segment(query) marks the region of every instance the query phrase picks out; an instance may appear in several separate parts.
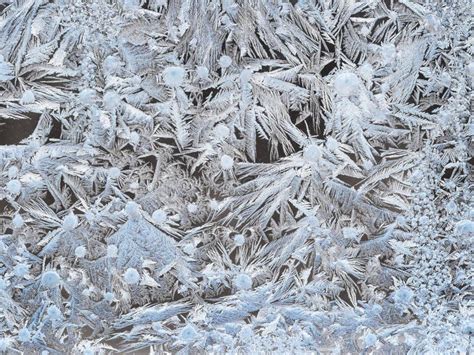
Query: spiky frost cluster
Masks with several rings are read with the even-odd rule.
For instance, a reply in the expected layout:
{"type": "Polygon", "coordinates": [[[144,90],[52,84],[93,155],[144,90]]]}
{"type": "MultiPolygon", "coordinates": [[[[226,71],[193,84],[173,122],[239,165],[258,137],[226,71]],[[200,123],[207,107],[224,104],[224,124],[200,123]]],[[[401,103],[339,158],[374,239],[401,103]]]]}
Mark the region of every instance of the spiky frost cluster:
{"type": "Polygon", "coordinates": [[[474,72],[470,1],[336,1],[94,0],[0,0],[0,233],[0,352],[35,354],[101,354],[139,351],[193,353],[427,353],[469,353],[474,330],[472,288],[473,271],[474,201],[472,190],[472,138],[474,134],[471,103],[474,72]]]}

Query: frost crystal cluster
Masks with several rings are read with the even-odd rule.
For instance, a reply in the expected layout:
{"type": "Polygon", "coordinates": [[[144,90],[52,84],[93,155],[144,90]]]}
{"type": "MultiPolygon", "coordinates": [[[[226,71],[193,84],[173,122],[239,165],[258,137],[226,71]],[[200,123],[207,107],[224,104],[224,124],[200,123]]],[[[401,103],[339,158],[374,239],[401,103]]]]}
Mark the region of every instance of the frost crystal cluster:
{"type": "Polygon", "coordinates": [[[0,0],[0,352],[11,354],[211,353],[216,354],[464,354],[472,352],[474,325],[474,230],[472,89],[474,81],[472,1],[468,0],[21,0],[0,0]]]}

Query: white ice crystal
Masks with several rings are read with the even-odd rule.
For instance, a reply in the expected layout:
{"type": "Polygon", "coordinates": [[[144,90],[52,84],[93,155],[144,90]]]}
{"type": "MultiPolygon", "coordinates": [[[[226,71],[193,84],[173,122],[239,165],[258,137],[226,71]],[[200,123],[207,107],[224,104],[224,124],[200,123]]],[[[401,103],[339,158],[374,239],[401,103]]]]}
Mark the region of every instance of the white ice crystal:
{"type": "Polygon", "coordinates": [[[129,218],[132,219],[136,219],[140,217],[141,215],[140,209],[140,205],[135,202],[131,201],[128,201],[125,207],[125,211],[129,218]]]}
{"type": "Polygon", "coordinates": [[[17,177],[18,175],[19,170],[18,167],[14,166],[11,166],[8,170],[8,177],[9,179],[13,179],[17,177]]]}
{"type": "Polygon", "coordinates": [[[49,288],[54,288],[58,286],[59,286],[61,279],[57,272],[51,270],[43,273],[41,279],[41,283],[44,287],[49,288]]]}
{"type": "Polygon", "coordinates": [[[110,111],[114,111],[121,103],[121,99],[119,95],[116,92],[112,91],[108,91],[104,94],[103,99],[104,108],[110,111]]]}
{"type": "Polygon", "coordinates": [[[376,344],[377,340],[377,336],[375,334],[371,333],[370,333],[366,335],[364,339],[364,344],[365,348],[367,348],[371,347],[376,344]]]}
{"type": "Polygon", "coordinates": [[[78,217],[72,212],[71,212],[63,219],[62,228],[66,231],[71,231],[75,229],[78,225],[79,221],[78,217]]]}
{"type": "Polygon", "coordinates": [[[233,158],[227,155],[223,155],[220,160],[221,168],[224,170],[229,170],[233,168],[234,162],[233,158]]]}
{"type": "Polygon", "coordinates": [[[2,118],[0,125],[0,351],[7,353],[77,353],[105,355],[138,351],[185,353],[254,354],[361,353],[468,353],[473,326],[469,317],[474,207],[472,197],[472,93],[474,78],[471,2],[462,0],[449,7],[441,1],[209,1],[124,0],[116,1],[3,1],[0,7],[0,95],[2,118]]]}
{"type": "Polygon", "coordinates": [[[456,223],[456,232],[463,235],[469,235],[474,234],[474,222],[469,220],[462,220],[456,223]]]}
{"type": "Polygon", "coordinates": [[[158,209],[154,211],[152,215],[152,218],[155,223],[159,225],[164,224],[167,220],[167,213],[161,209],[158,209]]]}
{"type": "Polygon", "coordinates": [[[79,94],[79,101],[84,105],[92,105],[94,102],[96,97],[96,93],[95,90],[88,88],[81,90],[81,92],[79,94]]]}
{"type": "Polygon", "coordinates": [[[26,90],[22,95],[20,102],[23,105],[25,105],[34,103],[36,99],[35,96],[34,92],[31,90],[26,90]]]}
{"type": "Polygon", "coordinates": [[[108,175],[111,179],[115,179],[119,178],[121,173],[119,168],[115,167],[110,167],[108,171],[108,175]]]}
{"type": "Polygon", "coordinates": [[[196,73],[198,77],[199,78],[205,80],[203,79],[208,79],[209,73],[209,69],[206,67],[202,66],[198,66],[196,69],[196,73]]]}
{"type": "Polygon", "coordinates": [[[358,94],[360,90],[360,79],[354,73],[346,72],[342,72],[337,74],[334,80],[334,87],[335,91],[339,96],[344,97],[352,96],[358,94]]]}
{"type": "Polygon", "coordinates": [[[233,239],[235,245],[237,246],[241,246],[245,244],[245,239],[244,235],[240,234],[236,234],[233,239]]]}
{"type": "Polygon", "coordinates": [[[226,55],[224,55],[220,57],[219,61],[219,65],[223,68],[227,68],[231,66],[232,62],[232,58],[226,55]]]}
{"type": "Polygon", "coordinates": [[[19,341],[23,342],[27,342],[30,341],[31,337],[31,334],[28,328],[21,328],[18,333],[18,337],[19,341]]]}
{"type": "Polygon", "coordinates": [[[24,220],[20,214],[16,214],[12,220],[13,227],[14,226],[16,229],[20,229],[24,224],[24,220]]]}
{"type": "Polygon", "coordinates": [[[214,132],[217,138],[219,139],[223,139],[227,138],[230,134],[230,131],[228,127],[224,124],[219,124],[214,128],[214,132]]]}
{"type": "Polygon", "coordinates": [[[108,245],[107,248],[107,256],[113,258],[117,256],[118,250],[117,246],[115,245],[108,245]]]}
{"type": "Polygon", "coordinates": [[[87,250],[85,246],[78,246],[77,248],[76,246],[74,253],[77,258],[84,258],[86,256],[87,250]]]}
{"type": "Polygon", "coordinates": [[[127,284],[134,285],[139,283],[140,279],[140,275],[136,269],[134,268],[129,268],[124,272],[123,276],[124,280],[127,284]]]}
{"type": "Polygon", "coordinates": [[[316,145],[314,144],[313,144],[306,146],[303,152],[303,156],[305,160],[312,162],[317,162],[321,159],[322,155],[321,149],[316,145]]]}
{"type": "Polygon", "coordinates": [[[12,179],[14,180],[10,180],[7,184],[6,187],[9,193],[13,195],[17,195],[20,194],[22,187],[22,185],[20,181],[16,179],[12,179]]]}
{"type": "Polygon", "coordinates": [[[162,74],[164,82],[167,86],[175,88],[181,86],[183,83],[185,78],[186,72],[184,68],[175,66],[171,66],[173,67],[168,67],[164,69],[162,74]]]}
{"type": "Polygon", "coordinates": [[[191,324],[189,324],[182,328],[182,329],[179,335],[179,340],[185,343],[188,343],[194,340],[198,335],[198,334],[195,329],[191,324]]]}
{"type": "Polygon", "coordinates": [[[244,273],[239,273],[241,274],[236,275],[234,279],[234,284],[237,289],[242,290],[247,290],[251,288],[253,283],[252,279],[248,274],[244,273]]]}

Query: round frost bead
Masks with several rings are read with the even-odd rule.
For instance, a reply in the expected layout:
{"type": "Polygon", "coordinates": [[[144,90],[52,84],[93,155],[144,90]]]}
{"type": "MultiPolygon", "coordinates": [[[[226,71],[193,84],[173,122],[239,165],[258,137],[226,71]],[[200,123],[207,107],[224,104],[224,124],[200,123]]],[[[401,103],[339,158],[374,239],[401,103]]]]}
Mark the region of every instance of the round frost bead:
{"type": "Polygon", "coordinates": [[[357,95],[360,88],[360,80],[355,74],[351,73],[339,73],[335,78],[334,83],[334,87],[337,94],[342,97],[346,97],[354,95],[357,95]]]}
{"type": "Polygon", "coordinates": [[[209,75],[209,71],[207,67],[202,66],[198,66],[196,69],[196,74],[198,77],[198,78],[203,80],[207,79],[209,75]]]}
{"type": "Polygon", "coordinates": [[[129,140],[131,144],[136,145],[139,143],[140,139],[140,135],[136,132],[131,132],[130,135],[129,140]]]}
{"type": "Polygon", "coordinates": [[[459,234],[464,235],[468,236],[466,235],[474,234],[474,222],[469,220],[460,220],[456,225],[456,232],[459,234]]]}
{"type": "Polygon", "coordinates": [[[12,223],[15,229],[19,229],[24,225],[24,221],[21,215],[20,214],[16,214],[14,218],[12,219],[12,223]]]}
{"type": "Polygon", "coordinates": [[[18,333],[18,340],[21,342],[26,342],[30,341],[31,337],[30,330],[29,332],[28,328],[22,328],[18,333]]]}
{"type": "Polygon", "coordinates": [[[62,314],[58,307],[54,305],[52,305],[48,307],[47,312],[48,318],[52,320],[59,320],[62,318],[62,314]]]}
{"type": "Polygon", "coordinates": [[[32,104],[36,101],[34,93],[32,90],[26,90],[23,94],[20,100],[20,104],[24,105],[28,104],[32,104]]]}
{"type": "Polygon", "coordinates": [[[135,219],[139,218],[141,214],[140,215],[139,205],[136,203],[132,201],[130,201],[126,204],[125,209],[125,211],[129,218],[134,219],[135,219]]]}
{"type": "Polygon", "coordinates": [[[377,340],[377,336],[375,334],[371,333],[369,334],[367,334],[364,339],[364,346],[367,348],[371,347],[376,344],[377,340]]]}
{"type": "Polygon", "coordinates": [[[24,263],[19,263],[21,264],[18,264],[14,267],[13,272],[17,277],[23,277],[29,274],[29,267],[28,265],[24,263]]]}
{"type": "Polygon", "coordinates": [[[164,83],[166,85],[170,87],[176,88],[182,85],[184,81],[186,73],[185,69],[181,67],[173,66],[174,67],[169,67],[164,70],[162,74],[164,83]]]}
{"type": "Polygon", "coordinates": [[[116,167],[111,167],[108,171],[108,175],[111,179],[115,179],[119,178],[121,173],[120,171],[121,170],[116,167]]]}
{"type": "Polygon", "coordinates": [[[118,249],[116,245],[108,245],[107,248],[107,257],[109,257],[113,258],[117,257],[118,251],[118,249]]]}
{"type": "Polygon", "coordinates": [[[226,125],[222,124],[218,124],[214,129],[214,133],[217,138],[219,139],[223,139],[227,138],[230,134],[230,130],[229,129],[226,125]]]}
{"type": "Polygon", "coordinates": [[[112,302],[114,300],[115,296],[113,292],[106,292],[104,295],[104,300],[108,302],[112,302]]]}
{"type": "Polygon", "coordinates": [[[223,170],[231,170],[234,164],[234,159],[231,157],[227,155],[223,155],[220,160],[220,163],[223,170]]]}
{"type": "Polygon", "coordinates": [[[20,194],[22,186],[20,181],[16,179],[9,181],[6,186],[8,192],[12,195],[16,195],[20,194]]]}
{"type": "Polygon", "coordinates": [[[234,283],[235,287],[239,290],[247,290],[251,288],[253,283],[252,278],[248,275],[244,273],[239,273],[234,279],[234,283]]]}
{"type": "Polygon", "coordinates": [[[84,258],[87,252],[87,250],[85,246],[79,246],[75,248],[75,256],[78,258],[84,258]]]}
{"type": "Polygon", "coordinates": [[[71,213],[67,215],[64,219],[62,224],[62,228],[66,231],[71,231],[75,229],[78,225],[78,218],[75,214],[71,212],[71,213]]]}
{"type": "Polygon", "coordinates": [[[333,152],[337,150],[339,148],[339,144],[336,139],[335,139],[332,137],[328,137],[326,143],[326,145],[329,150],[333,152]]]}
{"type": "Polygon", "coordinates": [[[308,161],[315,162],[319,161],[321,159],[322,155],[320,148],[316,145],[314,144],[308,145],[310,146],[305,147],[303,154],[303,158],[308,161]]]}
{"type": "Polygon", "coordinates": [[[95,90],[89,88],[85,88],[87,89],[84,89],[80,92],[78,97],[80,102],[81,103],[86,106],[87,105],[92,105],[94,102],[96,97],[96,93],[95,90]]]}
{"type": "Polygon", "coordinates": [[[121,102],[121,98],[120,97],[116,92],[112,91],[107,91],[103,97],[103,104],[105,108],[106,109],[110,111],[114,110],[119,106],[121,102]]]}
{"type": "Polygon", "coordinates": [[[155,210],[152,215],[152,218],[155,223],[159,225],[164,224],[167,220],[167,216],[166,212],[160,209],[156,210],[155,210]]]}
{"type": "Polygon", "coordinates": [[[232,64],[232,58],[226,55],[223,55],[219,60],[219,65],[223,68],[227,68],[231,66],[232,64]]]}
{"type": "Polygon", "coordinates": [[[44,273],[43,274],[41,280],[41,284],[45,287],[50,289],[59,286],[61,280],[56,271],[51,270],[44,273]]]}
{"type": "Polygon", "coordinates": [[[245,239],[244,235],[240,234],[236,234],[233,239],[235,245],[237,246],[241,246],[245,244],[245,239]]]}
{"type": "Polygon", "coordinates": [[[193,203],[191,203],[187,205],[187,211],[192,214],[197,213],[198,209],[198,208],[197,204],[193,203]]]}
{"type": "Polygon", "coordinates": [[[140,276],[137,270],[133,268],[128,268],[123,275],[124,280],[127,284],[131,285],[135,285],[139,283],[140,279],[140,276]]]}
{"type": "Polygon", "coordinates": [[[195,329],[192,325],[188,324],[182,329],[179,335],[179,340],[185,343],[189,343],[196,339],[196,338],[198,334],[195,329]]]}
{"type": "Polygon", "coordinates": [[[8,170],[8,175],[9,179],[13,179],[18,176],[19,169],[15,166],[11,166],[8,170]]]}

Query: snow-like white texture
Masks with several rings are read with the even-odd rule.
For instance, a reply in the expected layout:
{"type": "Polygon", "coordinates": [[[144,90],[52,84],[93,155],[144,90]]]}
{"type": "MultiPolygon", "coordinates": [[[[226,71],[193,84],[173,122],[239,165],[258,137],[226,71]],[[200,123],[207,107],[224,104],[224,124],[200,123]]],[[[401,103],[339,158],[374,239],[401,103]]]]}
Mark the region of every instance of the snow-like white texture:
{"type": "Polygon", "coordinates": [[[219,60],[219,65],[223,68],[227,68],[231,66],[232,62],[232,58],[226,55],[223,55],[219,60]]]}
{"type": "Polygon", "coordinates": [[[129,268],[124,272],[123,276],[124,280],[127,284],[134,285],[139,283],[140,279],[140,275],[136,269],[134,268],[129,268]]]}
{"type": "Polygon", "coordinates": [[[346,72],[342,72],[337,74],[334,80],[334,87],[336,94],[342,97],[346,97],[358,94],[361,88],[360,85],[361,85],[360,80],[354,73],[346,72]]]}
{"type": "Polygon", "coordinates": [[[317,162],[321,159],[322,155],[321,149],[317,145],[313,144],[306,146],[303,152],[303,156],[305,160],[312,162],[317,162]]]}
{"type": "Polygon", "coordinates": [[[173,67],[168,67],[163,70],[163,75],[162,73],[164,83],[168,86],[175,88],[181,86],[183,83],[185,78],[186,72],[184,68],[175,66],[171,66],[173,67]]]}
{"type": "Polygon", "coordinates": [[[49,288],[54,288],[58,286],[59,286],[61,279],[57,272],[52,270],[43,273],[41,277],[41,283],[44,287],[49,288]]]}
{"type": "Polygon", "coordinates": [[[116,245],[108,245],[107,248],[107,256],[112,258],[117,257],[118,251],[118,249],[116,245]]]}
{"type": "Polygon", "coordinates": [[[233,158],[227,155],[223,155],[220,160],[220,163],[223,170],[229,170],[233,168],[234,162],[233,158]]]}
{"type": "Polygon", "coordinates": [[[236,234],[233,239],[235,245],[237,246],[241,246],[245,244],[245,239],[244,235],[240,234],[236,234]]]}
{"type": "Polygon", "coordinates": [[[16,214],[12,221],[13,226],[17,229],[21,228],[24,224],[24,220],[20,214],[16,214]]]}
{"type": "Polygon", "coordinates": [[[77,248],[76,246],[74,253],[77,258],[84,258],[86,256],[87,252],[87,250],[85,246],[78,246],[77,248]]]}
{"type": "Polygon", "coordinates": [[[441,1],[406,0],[402,1],[344,0],[318,1],[62,0],[0,1],[0,353],[109,355],[113,353],[298,354],[320,353],[361,354],[466,354],[472,349],[472,295],[474,216],[472,159],[474,128],[471,99],[474,82],[471,1],[457,0],[452,7],[441,1]]]}
{"type": "Polygon", "coordinates": [[[8,192],[13,195],[17,195],[20,194],[22,187],[22,185],[20,181],[16,179],[15,179],[8,181],[8,182],[6,186],[8,192]]]}
{"type": "Polygon", "coordinates": [[[153,221],[157,224],[160,225],[166,222],[168,218],[166,212],[160,209],[153,211],[152,217],[153,221]]]}
{"type": "Polygon", "coordinates": [[[34,90],[26,90],[22,95],[21,100],[20,98],[20,103],[23,105],[31,104],[35,102],[35,95],[33,91],[34,90]]]}
{"type": "Polygon", "coordinates": [[[72,212],[70,212],[64,219],[62,225],[62,226],[65,231],[71,231],[75,229],[78,225],[79,221],[78,217],[72,212]]]}
{"type": "Polygon", "coordinates": [[[247,290],[251,288],[252,286],[252,279],[248,274],[244,273],[239,273],[241,274],[236,275],[234,279],[234,284],[237,289],[242,290],[247,290]]]}

